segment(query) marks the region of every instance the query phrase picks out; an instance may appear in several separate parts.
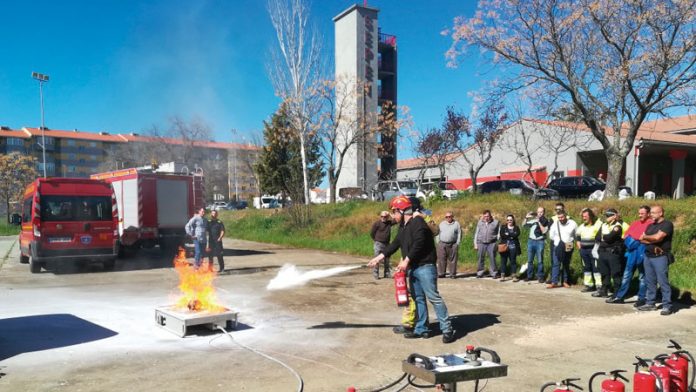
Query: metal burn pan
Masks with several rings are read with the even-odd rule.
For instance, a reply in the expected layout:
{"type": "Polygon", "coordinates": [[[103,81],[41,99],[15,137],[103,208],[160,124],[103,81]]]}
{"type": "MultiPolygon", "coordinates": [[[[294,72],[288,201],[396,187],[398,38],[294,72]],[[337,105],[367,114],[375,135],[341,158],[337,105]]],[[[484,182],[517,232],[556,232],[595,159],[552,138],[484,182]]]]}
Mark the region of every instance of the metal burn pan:
{"type": "Polygon", "coordinates": [[[238,313],[226,308],[221,312],[214,313],[207,311],[195,311],[178,309],[171,305],[155,308],[155,320],[158,325],[180,337],[187,336],[190,327],[201,326],[214,330],[219,326],[225,329],[233,329],[237,327],[237,323],[238,313]]]}

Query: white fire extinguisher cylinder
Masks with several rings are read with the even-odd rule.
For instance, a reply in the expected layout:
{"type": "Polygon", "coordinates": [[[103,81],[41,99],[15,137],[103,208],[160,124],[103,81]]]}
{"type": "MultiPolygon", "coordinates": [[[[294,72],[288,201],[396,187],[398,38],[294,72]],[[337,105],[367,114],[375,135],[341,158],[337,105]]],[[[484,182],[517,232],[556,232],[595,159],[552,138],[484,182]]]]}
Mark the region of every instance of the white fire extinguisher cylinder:
{"type": "Polygon", "coordinates": [[[394,274],[395,292],[396,301],[398,306],[404,307],[409,305],[409,298],[406,280],[406,275],[404,271],[399,271],[394,274]]]}

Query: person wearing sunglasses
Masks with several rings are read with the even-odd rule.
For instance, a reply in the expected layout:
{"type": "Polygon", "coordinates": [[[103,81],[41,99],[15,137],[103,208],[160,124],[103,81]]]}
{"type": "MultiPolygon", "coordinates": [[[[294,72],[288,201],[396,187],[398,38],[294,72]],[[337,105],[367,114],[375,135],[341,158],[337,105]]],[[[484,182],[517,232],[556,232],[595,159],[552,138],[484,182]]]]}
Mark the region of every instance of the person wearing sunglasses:
{"type": "Polygon", "coordinates": [[[515,220],[514,215],[510,214],[506,216],[506,223],[500,226],[499,233],[499,244],[498,248],[501,259],[501,282],[512,278],[514,282],[520,281],[517,274],[517,257],[521,252],[521,248],[519,240],[520,233],[520,229],[515,220]]]}

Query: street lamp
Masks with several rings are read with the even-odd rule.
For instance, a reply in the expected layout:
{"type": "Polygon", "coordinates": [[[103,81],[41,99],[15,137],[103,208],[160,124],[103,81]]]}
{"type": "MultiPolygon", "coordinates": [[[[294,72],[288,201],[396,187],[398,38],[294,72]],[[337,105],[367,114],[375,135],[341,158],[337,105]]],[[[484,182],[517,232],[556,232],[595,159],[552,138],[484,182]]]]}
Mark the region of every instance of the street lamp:
{"type": "Polygon", "coordinates": [[[49,81],[49,77],[48,75],[35,72],[32,72],[32,78],[39,81],[40,89],[41,118],[41,123],[42,141],[41,145],[42,149],[43,171],[43,177],[46,178],[46,166],[45,143],[45,136],[44,115],[43,90],[43,83],[49,81]]]}

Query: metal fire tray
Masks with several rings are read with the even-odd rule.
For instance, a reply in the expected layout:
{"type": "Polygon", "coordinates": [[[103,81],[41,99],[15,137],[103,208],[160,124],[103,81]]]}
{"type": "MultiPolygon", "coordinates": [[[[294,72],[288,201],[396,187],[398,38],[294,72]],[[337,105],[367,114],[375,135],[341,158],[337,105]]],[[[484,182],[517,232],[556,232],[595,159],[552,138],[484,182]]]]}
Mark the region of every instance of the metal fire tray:
{"type": "Polygon", "coordinates": [[[221,312],[214,313],[207,311],[196,311],[182,310],[171,306],[163,306],[155,308],[155,320],[158,325],[181,337],[186,336],[189,328],[195,326],[207,326],[210,330],[214,330],[219,326],[225,329],[236,328],[237,324],[238,313],[226,308],[221,312]]]}

